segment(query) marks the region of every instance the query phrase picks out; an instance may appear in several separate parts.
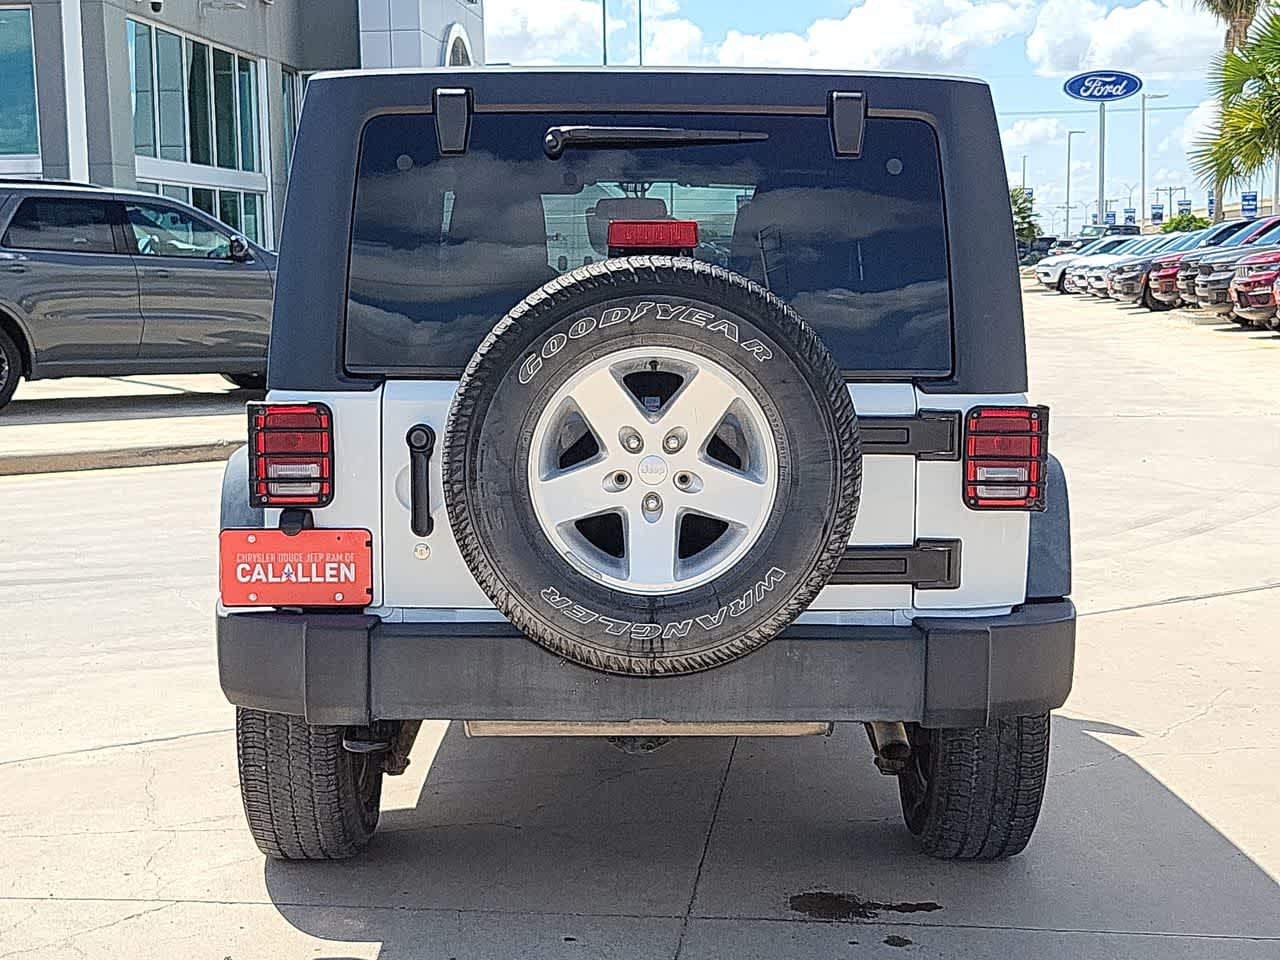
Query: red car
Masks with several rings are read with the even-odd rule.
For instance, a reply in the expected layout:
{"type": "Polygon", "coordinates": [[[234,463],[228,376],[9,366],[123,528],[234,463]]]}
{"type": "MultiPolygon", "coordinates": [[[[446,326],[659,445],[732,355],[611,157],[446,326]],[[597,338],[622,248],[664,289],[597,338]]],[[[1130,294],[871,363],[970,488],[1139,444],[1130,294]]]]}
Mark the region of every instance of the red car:
{"type": "Polygon", "coordinates": [[[1280,251],[1273,250],[1248,256],[1237,264],[1236,273],[1229,286],[1229,293],[1236,318],[1244,322],[1250,322],[1257,326],[1274,326],[1277,309],[1277,282],[1280,278],[1280,251]]]}

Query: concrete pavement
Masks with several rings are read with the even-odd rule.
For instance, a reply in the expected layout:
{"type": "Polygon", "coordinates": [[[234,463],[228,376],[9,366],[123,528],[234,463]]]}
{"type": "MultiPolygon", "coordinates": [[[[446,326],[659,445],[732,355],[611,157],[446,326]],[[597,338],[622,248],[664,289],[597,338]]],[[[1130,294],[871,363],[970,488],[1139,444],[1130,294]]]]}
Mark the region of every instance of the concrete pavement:
{"type": "Polygon", "coordinates": [[[0,476],[103,468],[223,460],[245,440],[244,402],[257,394],[238,389],[218,375],[153,377],[79,378],[22,383],[10,404],[0,412],[0,476]]]}
{"type": "Polygon", "coordinates": [[[236,785],[231,713],[218,692],[211,637],[218,464],[0,479],[0,601],[10,678],[0,715],[0,957],[279,958],[737,957],[1122,958],[1273,958],[1280,955],[1280,750],[1273,734],[1280,722],[1280,574],[1273,557],[1280,534],[1280,417],[1275,412],[1280,338],[1224,332],[1074,299],[1028,293],[1034,398],[1052,405],[1050,446],[1066,463],[1072,496],[1080,638],[1076,690],[1055,720],[1052,774],[1040,827],[1026,854],[1002,865],[946,865],[914,855],[900,820],[894,782],[875,773],[861,730],[842,727],[832,739],[688,741],[636,758],[591,741],[466,740],[457,727],[424,730],[408,775],[387,780],[382,829],[364,858],[344,864],[278,864],[262,859],[244,829],[236,785]]]}

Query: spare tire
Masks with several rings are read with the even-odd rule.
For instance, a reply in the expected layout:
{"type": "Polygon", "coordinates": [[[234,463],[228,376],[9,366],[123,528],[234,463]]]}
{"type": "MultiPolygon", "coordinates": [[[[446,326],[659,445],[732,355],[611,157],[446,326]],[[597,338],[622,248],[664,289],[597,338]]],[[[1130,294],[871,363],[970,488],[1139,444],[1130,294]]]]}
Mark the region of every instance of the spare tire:
{"type": "Polygon", "coordinates": [[[769,641],[804,611],[831,576],[848,542],[859,500],[861,461],[854,408],[840,372],[814,331],[780,299],[738,274],[688,258],[652,256],[610,260],[581,268],[543,285],[499,322],[473,355],[452,404],[442,449],[445,497],[452,529],[469,569],[496,607],[531,639],[571,661],[622,674],[669,675],[708,669],[741,656],[769,641]]]}

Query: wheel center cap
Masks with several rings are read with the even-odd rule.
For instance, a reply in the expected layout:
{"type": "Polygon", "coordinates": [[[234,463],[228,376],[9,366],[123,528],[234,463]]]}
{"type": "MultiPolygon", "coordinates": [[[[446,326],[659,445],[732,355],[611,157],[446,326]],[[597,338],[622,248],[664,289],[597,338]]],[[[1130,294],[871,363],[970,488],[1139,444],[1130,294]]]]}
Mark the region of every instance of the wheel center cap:
{"type": "Polygon", "coordinates": [[[637,468],[637,475],[645,484],[657,485],[667,478],[668,468],[664,458],[651,454],[640,461],[637,468]]]}

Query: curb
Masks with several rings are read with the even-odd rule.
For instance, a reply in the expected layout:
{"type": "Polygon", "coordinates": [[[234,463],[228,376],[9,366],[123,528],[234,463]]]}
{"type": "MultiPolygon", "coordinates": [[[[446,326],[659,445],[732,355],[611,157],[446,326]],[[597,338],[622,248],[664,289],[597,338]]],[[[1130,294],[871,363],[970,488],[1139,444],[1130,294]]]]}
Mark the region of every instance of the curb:
{"type": "Polygon", "coordinates": [[[26,475],[91,470],[223,461],[242,445],[243,441],[223,440],[201,444],[137,447],[38,454],[0,455],[0,476],[26,475]]]}

